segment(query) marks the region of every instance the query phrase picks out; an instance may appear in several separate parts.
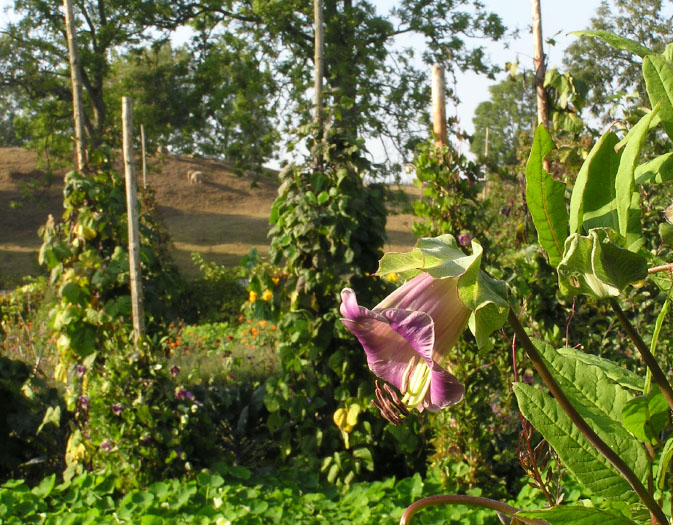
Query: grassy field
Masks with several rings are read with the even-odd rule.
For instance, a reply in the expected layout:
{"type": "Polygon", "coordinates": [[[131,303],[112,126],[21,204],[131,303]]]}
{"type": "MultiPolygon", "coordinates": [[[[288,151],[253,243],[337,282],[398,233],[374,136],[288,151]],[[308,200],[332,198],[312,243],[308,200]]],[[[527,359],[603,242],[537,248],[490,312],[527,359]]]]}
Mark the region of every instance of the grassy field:
{"type": "MultiPolygon", "coordinates": [[[[191,253],[198,252],[208,261],[215,261],[221,264],[234,265],[254,246],[263,256],[268,252],[267,233],[269,229],[268,219],[272,203],[277,193],[277,185],[271,178],[259,180],[253,187],[254,179],[248,176],[236,176],[229,164],[211,160],[168,155],[149,159],[147,182],[156,192],[159,211],[173,239],[173,256],[186,276],[197,272],[191,262],[191,253]],[[206,176],[202,184],[190,184],[187,177],[188,170],[201,170],[206,176]]],[[[57,217],[62,213],[62,179],[67,169],[57,170],[50,184],[43,184],[45,174],[37,169],[36,155],[32,152],[16,148],[0,148],[0,272],[0,288],[8,288],[20,281],[22,276],[39,272],[37,255],[41,242],[36,231],[46,220],[49,213],[57,217]]],[[[389,241],[386,250],[407,250],[416,242],[410,228],[414,217],[391,208],[387,229],[389,241]]],[[[418,195],[417,188],[404,186],[402,190],[413,198],[418,195]]]]}

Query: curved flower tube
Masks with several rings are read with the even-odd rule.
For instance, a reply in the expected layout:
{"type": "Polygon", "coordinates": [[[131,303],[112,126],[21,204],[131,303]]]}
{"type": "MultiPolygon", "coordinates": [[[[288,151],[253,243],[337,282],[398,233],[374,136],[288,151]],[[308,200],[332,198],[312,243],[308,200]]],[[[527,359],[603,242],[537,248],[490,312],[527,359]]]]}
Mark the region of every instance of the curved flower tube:
{"type": "Polygon", "coordinates": [[[343,324],[358,338],[365,351],[369,368],[380,378],[400,390],[401,398],[386,384],[382,389],[377,382],[377,401],[373,402],[381,411],[383,416],[396,425],[411,409],[436,411],[459,402],[464,394],[464,386],[441,365],[443,359],[455,344],[466,325],[471,312],[458,297],[456,278],[436,279],[426,273],[422,273],[404,284],[371,310],[358,305],[355,292],[348,287],[341,292],[342,302],[340,309],[343,324]]]}

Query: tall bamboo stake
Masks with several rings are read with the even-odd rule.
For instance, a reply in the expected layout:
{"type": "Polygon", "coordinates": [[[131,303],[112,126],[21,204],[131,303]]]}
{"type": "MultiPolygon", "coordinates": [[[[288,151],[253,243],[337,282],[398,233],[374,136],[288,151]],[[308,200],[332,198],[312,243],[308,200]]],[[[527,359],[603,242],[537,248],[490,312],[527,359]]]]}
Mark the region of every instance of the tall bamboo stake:
{"type": "Polygon", "coordinates": [[[549,117],[549,112],[547,94],[544,85],[545,77],[546,73],[545,58],[543,47],[543,40],[541,22],[541,0],[531,0],[532,16],[532,24],[534,47],[534,59],[535,81],[537,100],[537,113],[538,125],[542,124],[548,129],[549,117]]]}
{"type": "Polygon", "coordinates": [[[444,67],[440,65],[432,65],[432,97],[433,119],[433,133],[436,147],[448,146],[448,134],[446,118],[445,84],[444,67]]]}
{"type": "Polygon", "coordinates": [[[142,168],[143,186],[144,190],[147,188],[146,173],[146,157],[145,140],[144,127],[141,123],[140,127],[141,141],[142,168]]]}
{"type": "Polygon", "coordinates": [[[82,84],[79,58],[76,39],[76,32],[73,9],[71,0],[64,0],[65,16],[65,24],[68,48],[72,87],[73,107],[74,127],[77,165],[78,171],[82,172],[86,167],[86,153],[84,140],[83,106],[82,99],[82,84]]]}
{"type": "Polygon", "coordinates": [[[127,204],[130,281],[133,324],[136,342],[145,335],[140,259],[139,222],[135,166],[133,153],[132,134],[133,126],[132,103],[130,97],[122,97],[122,132],[127,204]]]}
{"type": "MultiPolygon", "coordinates": [[[[316,142],[320,142],[323,137],[322,103],[324,67],[324,34],[323,21],[322,0],[314,0],[314,30],[315,34],[314,45],[314,122],[316,130],[316,142]]],[[[322,168],[322,154],[316,152],[313,159],[313,169],[319,172],[322,168]]]]}

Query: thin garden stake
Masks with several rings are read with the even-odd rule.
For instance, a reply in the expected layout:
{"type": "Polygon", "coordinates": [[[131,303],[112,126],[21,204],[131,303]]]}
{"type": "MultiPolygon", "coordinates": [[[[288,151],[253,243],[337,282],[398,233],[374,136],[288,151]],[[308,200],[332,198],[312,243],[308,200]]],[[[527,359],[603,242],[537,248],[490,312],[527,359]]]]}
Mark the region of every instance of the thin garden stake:
{"type": "Polygon", "coordinates": [[[132,307],[133,325],[135,333],[135,342],[145,334],[142,286],[141,281],[139,227],[136,179],[132,139],[133,120],[132,111],[132,100],[128,97],[122,97],[122,117],[123,151],[125,174],[127,204],[128,224],[130,281],[132,307]]]}

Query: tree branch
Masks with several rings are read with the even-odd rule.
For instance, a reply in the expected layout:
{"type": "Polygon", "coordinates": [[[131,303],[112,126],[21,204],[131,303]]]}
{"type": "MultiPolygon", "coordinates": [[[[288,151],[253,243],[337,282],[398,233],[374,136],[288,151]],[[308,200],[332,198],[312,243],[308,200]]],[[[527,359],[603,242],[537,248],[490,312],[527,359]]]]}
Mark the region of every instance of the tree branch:
{"type": "Polygon", "coordinates": [[[649,349],[623,312],[616,299],[610,298],[610,304],[624,330],[635,345],[652,374],[652,377],[661,390],[670,407],[673,411],[673,390],[661,368],[649,349]]]}

